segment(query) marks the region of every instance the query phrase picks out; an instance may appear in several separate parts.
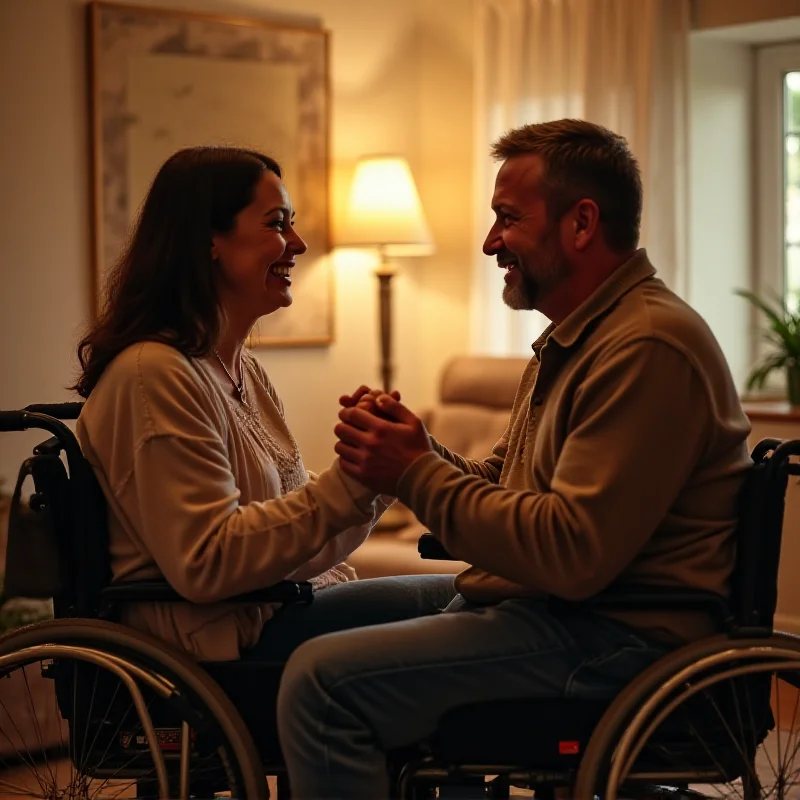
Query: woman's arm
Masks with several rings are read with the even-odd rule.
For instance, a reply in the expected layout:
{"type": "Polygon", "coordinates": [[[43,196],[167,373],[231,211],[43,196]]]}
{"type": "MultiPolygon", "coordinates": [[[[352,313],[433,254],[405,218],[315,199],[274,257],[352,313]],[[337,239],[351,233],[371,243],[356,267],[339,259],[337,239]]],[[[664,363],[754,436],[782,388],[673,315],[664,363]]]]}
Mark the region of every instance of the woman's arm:
{"type": "Polygon", "coordinates": [[[83,438],[97,457],[95,465],[103,475],[107,495],[122,526],[139,548],[148,553],[170,584],[188,600],[207,604],[278,582],[319,554],[330,540],[347,530],[368,524],[376,515],[375,495],[343,474],[336,463],[312,483],[280,497],[243,504],[227,453],[228,421],[185,358],[172,348],[151,344],[141,347],[133,363],[115,370],[113,382],[104,386],[102,398],[92,396],[83,428],[83,438]]]}
{"type": "MultiPolygon", "coordinates": [[[[330,582],[337,583],[347,579],[354,579],[355,573],[348,567],[346,568],[352,572],[352,577],[342,567],[344,561],[367,539],[372,529],[386,509],[394,502],[394,498],[378,496],[375,501],[375,512],[372,519],[365,524],[354,526],[345,530],[327,542],[319,553],[288,576],[289,580],[307,580],[320,576],[332,569],[337,569],[348,576],[330,582]]],[[[309,483],[318,480],[317,476],[309,472],[309,483]]],[[[342,476],[347,480],[353,480],[348,476],[342,476]]]]}

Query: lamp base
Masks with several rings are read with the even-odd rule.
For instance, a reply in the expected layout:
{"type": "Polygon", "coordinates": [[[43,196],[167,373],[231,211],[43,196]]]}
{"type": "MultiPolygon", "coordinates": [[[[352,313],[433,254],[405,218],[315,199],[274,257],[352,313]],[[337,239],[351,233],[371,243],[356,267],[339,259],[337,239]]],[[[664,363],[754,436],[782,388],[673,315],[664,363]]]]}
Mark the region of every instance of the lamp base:
{"type": "Polygon", "coordinates": [[[392,319],[391,280],[395,274],[393,269],[383,269],[379,267],[376,272],[379,282],[379,307],[381,360],[380,369],[383,392],[391,392],[393,375],[392,352],[392,319]]]}

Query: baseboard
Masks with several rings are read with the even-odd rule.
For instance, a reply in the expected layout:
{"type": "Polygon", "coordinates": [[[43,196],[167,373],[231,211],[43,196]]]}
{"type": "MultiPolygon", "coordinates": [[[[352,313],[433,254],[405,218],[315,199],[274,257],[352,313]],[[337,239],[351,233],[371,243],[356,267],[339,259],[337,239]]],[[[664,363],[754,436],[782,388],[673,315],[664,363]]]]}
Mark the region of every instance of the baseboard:
{"type": "Polygon", "coordinates": [[[778,631],[782,631],[796,635],[800,635],[800,616],[798,616],[787,614],[775,614],[774,629],[778,631]]]}

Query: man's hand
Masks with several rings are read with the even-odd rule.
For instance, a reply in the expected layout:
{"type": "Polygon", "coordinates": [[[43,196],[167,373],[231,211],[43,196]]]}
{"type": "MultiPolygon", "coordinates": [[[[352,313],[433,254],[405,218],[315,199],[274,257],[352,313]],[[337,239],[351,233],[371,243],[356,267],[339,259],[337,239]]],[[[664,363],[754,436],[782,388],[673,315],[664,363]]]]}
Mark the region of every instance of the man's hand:
{"type": "Polygon", "coordinates": [[[395,495],[398,481],[409,465],[420,456],[432,450],[430,439],[421,420],[394,397],[381,393],[375,396],[368,392],[363,394],[353,407],[345,407],[339,412],[340,423],[335,427],[334,431],[339,440],[334,449],[339,456],[342,470],[374,491],[382,494],[395,495]]]}

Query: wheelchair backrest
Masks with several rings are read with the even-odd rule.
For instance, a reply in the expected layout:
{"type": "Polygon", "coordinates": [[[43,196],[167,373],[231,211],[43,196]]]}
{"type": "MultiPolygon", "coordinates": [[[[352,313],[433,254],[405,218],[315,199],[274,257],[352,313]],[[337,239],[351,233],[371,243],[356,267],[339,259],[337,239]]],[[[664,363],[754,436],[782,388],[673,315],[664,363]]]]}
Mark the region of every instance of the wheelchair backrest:
{"type": "Polygon", "coordinates": [[[735,630],[744,635],[770,635],[772,629],[778,594],[778,572],[788,475],[800,472],[798,465],[789,461],[792,456],[800,455],[800,441],[783,441],[766,438],[755,447],[752,454],[753,465],[744,483],[740,497],[736,563],[732,583],[731,608],[735,630]]]}
{"type": "MultiPolygon", "coordinates": [[[[23,463],[10,509],[8,545],[6,560],[6,592],[7,596],[53,597],[55,617],[98,617],[100,593],[110,580],[106,502],[91,466],[86,460],[72,431],[56,417],[76,418],[81,404],[69,403],[44,407],[48,413],[25,412],[17,429],[43,428],[56,435],[36,446],[32,456],[23,463]],[[23,497],[23,483],[28,477],[33,480],[34,492],[27,501],[23,497]]],[[[15,429],[4,424],[3,430],[15,429]]]]}

